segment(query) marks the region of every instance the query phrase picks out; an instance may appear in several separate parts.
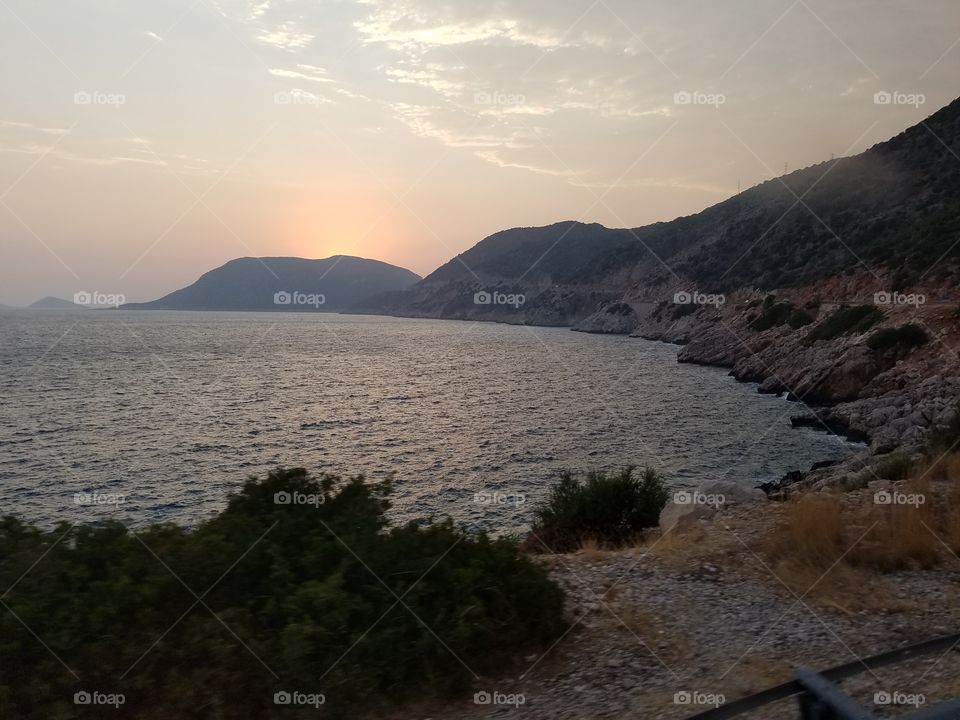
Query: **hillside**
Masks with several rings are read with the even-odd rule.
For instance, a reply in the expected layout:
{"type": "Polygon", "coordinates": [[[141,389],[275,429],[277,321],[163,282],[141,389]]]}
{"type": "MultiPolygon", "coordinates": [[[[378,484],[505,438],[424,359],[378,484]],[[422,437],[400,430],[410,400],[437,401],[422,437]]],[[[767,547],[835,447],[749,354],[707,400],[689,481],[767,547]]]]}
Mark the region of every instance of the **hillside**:
{"type": "Polygon", "coordinates": [[[420,279],[418,275],[402,268],[378,261],[349,256],[334,256],[326,259],[314,260],[289,257],[245,258],[236,259],[206,273],[191,285],[151,302],[126,304],[123,309],[146,310],[289,311],[340,311],[377,294],[405,289],[420,279]]]}
{"type": "Polygon", "coordinates": [[[856,156],[822,163],[761,184],[694,215],[634,229],[612,229],[570,221],[539,228],[516,228],[491,235],[444,265],[406,292],[378,298],[364,309],[402,315],[494,320],[535,324],[571,324],[626,292],[660,298],[677,286],[724,293],[743,287],[770,289],[808,285],[833,276],[868,270],[900,289],[921,281],[946,286],[957,285],[960,248],[954,245],[960,233],[960,99],[909,130],[856,156]],[[473,294],[483,290],[524,295],[524,303],[475,303],[473,294]]]}
{"type": "Polygon", "coordinates": [[[45,309],[68,310],[73,310],[84,309],[84,307],[67,300],[51,296],[47,296],[36,301],[28,306],[29,309],[45,309]]]}

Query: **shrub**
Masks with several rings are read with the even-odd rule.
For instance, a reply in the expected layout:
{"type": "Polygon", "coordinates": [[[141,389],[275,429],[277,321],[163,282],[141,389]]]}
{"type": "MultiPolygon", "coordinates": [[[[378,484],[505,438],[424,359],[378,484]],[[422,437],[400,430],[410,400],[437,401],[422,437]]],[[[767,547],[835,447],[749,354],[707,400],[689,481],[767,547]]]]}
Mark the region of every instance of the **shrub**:
{"type": "Polygon", "coordinates": [[[883,351],[894,347],[907,350],[924,345],[930,340],[924,328],[914,324],[907,324],[893,328],[886,328],[879,330],[870,336],[866,342],[867,346],[876,351],[883,351]]]}
{"type": "Polygon", "coordinates": [[[874,466],[872,480],[876,478],[893,481],[898,481],[906,479],[908,477],[913,466],[913,463],[910,458],[904,455],[893,455],[874,466]]]}
{"type": "Polygon", "coordinates": [[[822,340],[831,340],[843,335],[858,334],[867,331],[884,317],[883,313],[878,307],[871,305],[862,305],[858,306],[840,308],[829,317],[814,327],[808,334],[806,340],[810,343],[822,340]]]}
{"type": "Polygon", "coordinates": [[[788,322],[791,328],[798,329],[814,322],[815,317],[805,310],[798,309],[794,309],[790,316],[788,322]]]}
{"type": "Polygon", "coordinates": [[[773,304],[765,303],[763,312],[758,316],[750,320],[750,328],[756,331],[763,331],[773,327],[778,327],[788,323],[792,328],[797,329],[813,322],[813,317],[807,312],[795,307],[791,302],[781,302],[773,304]]]}
{"type": "Polygon", "coordinates": [[[773,303],[769,304],[765,302],[762,313],[753,320],[750,324],[751,329],[759,332],[785,324],[788,320],[793,308],[791,304],[787,302],[773,303]]]}
{"type": "Polygon", "coordinates": [[[328,474],[314,480],[302,469],[274,471],[264,481],[251,480],[220,514],[188,533],[173,525],[153,525],[134,534],[115,521],[99,527],[71,527],[65,523],[48,533],[8,517],[0,522],[0,587],[13,589],[3,600],[13,612],[0,612],[0,718],[74,718],[73,693],[83,689],[125,694],[121,717],[238,719],[274,717],[273,693],[293,690],[326,695],[326,711],[341,717],[354,713],[343,708],[416,693],[443,693],[466,686],[470,675],[461,662],[479,671],[501,667],[504,655],[555,639],[563,632],[561,590],[509,540],[464,534],[449,522],[388,528],[384,514],[390,483],[367,485],[359,477],[345,482],[328,474]],[[84,679],[80,685],[25,627],[40,629],[49,648],[84,679]],[[277,493],[316,499],[313,504],[275,504],[277,493]]]}
{"type": "Polygon", "coordinates": [[[666,504],[669,495],[663,480],[657,472],[648,468],[638,476],[634,468],[629,467],[619,473],[609,474],[597,471],[589,472],[583,480],[565,472],[551,490],[547,503],[537,510],[528,545],[533,549],[549,552],[569,552],[575,550],[588,538],[602,547],[618,547],[635,540],[644,529],[658,525],[660,512],[666,504]]]}

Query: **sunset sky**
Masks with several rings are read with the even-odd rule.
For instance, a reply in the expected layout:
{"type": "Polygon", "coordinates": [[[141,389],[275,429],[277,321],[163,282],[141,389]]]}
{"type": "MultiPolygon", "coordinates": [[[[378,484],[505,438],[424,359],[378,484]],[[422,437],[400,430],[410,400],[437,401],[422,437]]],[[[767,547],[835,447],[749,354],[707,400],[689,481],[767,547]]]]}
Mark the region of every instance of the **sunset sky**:
{"type": "Polygon", "coordinates": [[[123,294],[131,301],[150,300],[193,281],[202,273],[236,256],[351,254],[380,259],[425,274],[497,229],[573,219],[632,227],[699,211],[777,173],[863,150],[915,123],[960,95],[960,3],[954,0],[457,0],[72,0],[0,0],[3,99],[0,118],[0,303],[22,305],[49,294],[68,298],[81,289],[123,294]],[[880,92],[899,93],[889,105],[874,102],[880,92]]]}

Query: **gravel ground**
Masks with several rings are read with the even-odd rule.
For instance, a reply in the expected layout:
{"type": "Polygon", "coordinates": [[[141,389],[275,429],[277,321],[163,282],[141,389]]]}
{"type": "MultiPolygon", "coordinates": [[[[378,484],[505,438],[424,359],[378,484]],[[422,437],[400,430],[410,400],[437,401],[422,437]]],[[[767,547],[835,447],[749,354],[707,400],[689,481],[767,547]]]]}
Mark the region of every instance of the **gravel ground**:
{"type": "MultiPolygon", "coordinates": [[[[957,632],[960,627],[960,560],[952,558],[931,571],[916,570],[866,578],[831,571],[800,586],[782,581],[760,550],[783,508],[774,503],[751,511],[727,512],[679,536],[652,540],[645,546],[611,553],[591,552],[537,557],[567,593],[571,628],[553,647],[521,659],[500,677],[479,678],[474,692],[489,693],[494,702],[478,705],[472,696],[445,707],[409,709],[396,717],[413,718],[645,719],[686,718],[706,709],[722,695],[729,701],[785,681],[799,665],[822,669],[930,638],[957,632]]],[[[862,674],[842,685],[879,718],[895,717],[911,708],[875,704],[875,693],[900,693],[901,702],[933,702],[960,696],[960,652],[951,651],[862,674]]],[[[742,717],[769,719],[798,717],[795,700],[782,702],[742,717]]]]}

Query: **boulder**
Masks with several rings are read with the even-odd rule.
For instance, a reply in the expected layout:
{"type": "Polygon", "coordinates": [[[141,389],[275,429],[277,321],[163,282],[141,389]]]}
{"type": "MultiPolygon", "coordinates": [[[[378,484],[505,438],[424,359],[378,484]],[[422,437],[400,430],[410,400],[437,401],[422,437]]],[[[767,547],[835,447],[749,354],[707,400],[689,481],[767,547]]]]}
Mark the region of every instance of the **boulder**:
{"type": "Polygon", "coordinates": [[[665,534],[673,530],[681,532],[696,524],[698,520],[711,517],[716,513],[716,509],[709,505],[689,503],[677,503],[672,501],[665,506],[660,515],[659,522],[661,533],[665,534]]]}

